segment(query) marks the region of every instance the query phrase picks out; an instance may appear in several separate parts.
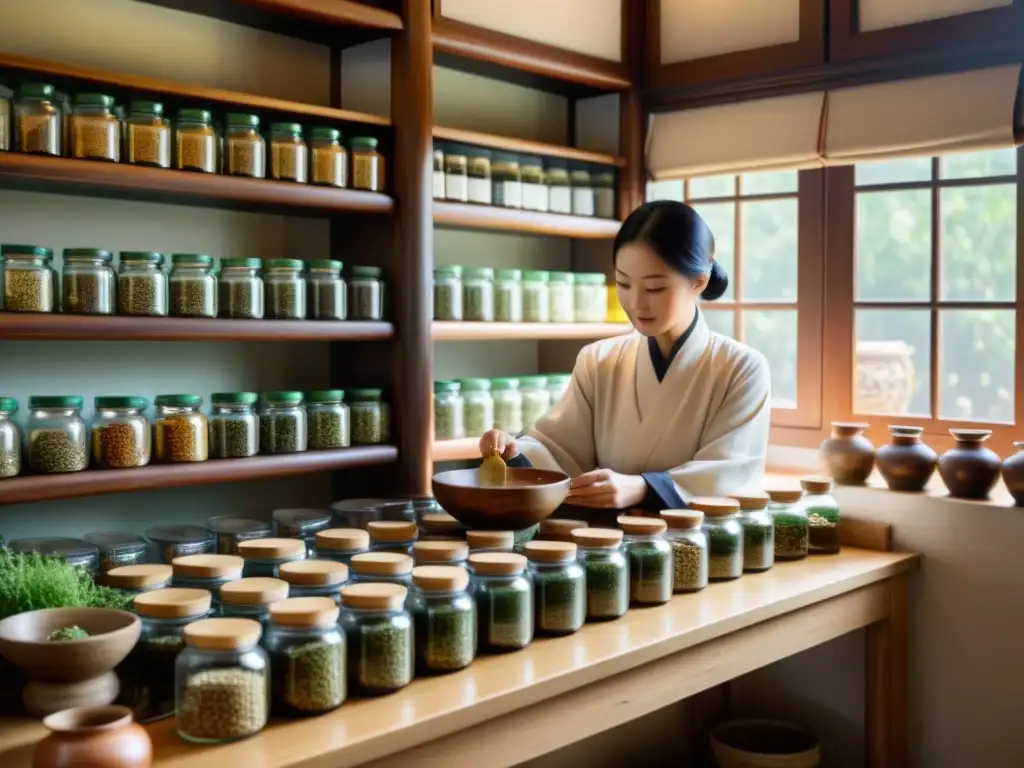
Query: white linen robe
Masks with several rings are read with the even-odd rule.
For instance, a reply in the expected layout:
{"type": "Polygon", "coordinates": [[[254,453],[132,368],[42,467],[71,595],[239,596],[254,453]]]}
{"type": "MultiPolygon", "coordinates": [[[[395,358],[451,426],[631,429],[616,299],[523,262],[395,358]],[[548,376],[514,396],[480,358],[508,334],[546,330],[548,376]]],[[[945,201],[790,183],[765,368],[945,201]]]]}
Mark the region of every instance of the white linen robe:
{"type": "Polygon", "coordinates": [[[762,485],[770,423],[770,377],[766,359],[760,353],[733,339],[711,332],[699,311],[695,326],[659,383],[646,338],[637,332],[588,345],[580,352],[566,394],[517,442],[521,453],[538,468],[559,469],[573,477],[598,467],[633,476],[649,472],[668,472],[683,500],[699,496],[721,496],[762,485]]]}

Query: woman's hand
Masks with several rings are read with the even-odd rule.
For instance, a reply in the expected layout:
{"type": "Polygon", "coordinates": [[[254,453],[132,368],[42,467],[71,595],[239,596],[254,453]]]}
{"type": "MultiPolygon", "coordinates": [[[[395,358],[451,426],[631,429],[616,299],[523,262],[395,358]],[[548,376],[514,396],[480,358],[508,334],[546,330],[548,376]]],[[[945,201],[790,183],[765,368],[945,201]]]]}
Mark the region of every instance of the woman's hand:
{"type": "Polygon", "coordinates": [[[514,438],[506,432],[499,430],[490,430],[480,438],[479,447],[481,455],[484,459],[497,451],[502,459],[507,462],[519,453],[518,447],[514,438]]]}
{"type": "Polygon", "coordinates": [[[607,469],[596,469],[572,479],[569,493],[565,503],[583,507],[606,509],[624,509],[639,505],[647,494],[647,485],[642,476],[620,474],[607,469]]]}

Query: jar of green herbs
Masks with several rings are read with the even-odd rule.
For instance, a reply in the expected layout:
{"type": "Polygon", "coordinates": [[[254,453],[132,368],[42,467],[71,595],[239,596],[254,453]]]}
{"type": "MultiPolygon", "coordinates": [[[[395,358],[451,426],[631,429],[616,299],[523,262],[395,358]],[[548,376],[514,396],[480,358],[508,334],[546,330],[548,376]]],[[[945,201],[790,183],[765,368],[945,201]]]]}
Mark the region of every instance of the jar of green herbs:
{"type": "Polygon", "coordinates": [[[259,416],[260,438],[260,452],[266,454],[284,454],[300,452],[307,450],[307,415],[302,391],[269,391],[263,394],[263,406],[259,416]]]}
{"type": "Polygon", "coordinates": [[[463,313],[465,321],[476,322],[491,322],[495,320],[494,280],[494,270],[490,268],[463,268],[463,313]]]}
{"type": "Polygon", "coordinates": [[[412,617],[404,607],[408,591],[405,586],[383,583],[361,583],[347,586],[342,590],[342,609],[340,623],[346,637],[348,660],[348,683],[352,692],[364,695],[377,695],[396,692],[410,683],[414,673],[414,634],[412,617]]]}
{"type": "Polygon", "coordinates": [[[160,564],[141,563],[116,567],[106,572],[101,582],[106,586],[132,598],[145,593],[168,587],[172,576],[172,569],[170,565],[160,564]]]}
{"type": "Polygon", "coordinates": [[[585,570],[577,558],[577,547],[576,543],[549,541],[528,541],[523,548],[529,563],[529,570],[534,587],[535,629],[538,634],[561,635],[574,633],[582,627],[587,617],[587,591],[585,570]]]}
{"type": "Polygon", "coordinates": [[[379,321],[383,319],[384,305],[384,293],[383,272],[381,268],[368,266],[352,266],[350,272],[350,278],[348,282],[349,295],[348,308],[348,316],[350,320],[379,321]]]}
{"type": "Polygon", "coordinates": [[[298,320],[305,319],[307,312],[306,281],[303,274],[304,262],[298,259],[270,259],[265,262],[264,279],[264,290],[266,298],[266,315],[267,319],[298,320]]]}
{"type": "Polygon", "coordinates": [[[308,318],[316,320],[345,320],[347,316],[347,286],[341,274],[343,263],[337,260],[325,259],[318,259],[309,261],[307,280],[307,297],[308,318]]]}
{"type": "Polygon", "coordinates": [[[275,509],[272,514],[277,536],[283,538],[293,538],[302,540],[306,547],[306,558],[313,558],[317,557],[316,542],[316,534],[320,531],[328,529],[331,525],[332,519],[330,512],[324,509],[313,508],[275,509]]]}
{"type": "Polygon", "coordinates": [[[525,322],[538,323],[546,323],[551,321],[549,283],[550,272],[543,270],[524,270],[522,281],[523,305],[523,318],[525,322]]]}
{"type": "Polygon", "coordinates": [[[206,528],[214,538],[216,553],[220,555],[226,555],[237,556],[239,543],[246,541],[269,537],[273,531],[270,524],[264,521],[240,516],[211,516],[206,521],[206,528]]]}
{"type": "Polygon", "coordinates": [[[434,319],[440,321],[463,321],[463,298],[462,267],[455,265],[437,266],[434,270],[433,290],[434,302],[434,319]]]}
{"type": "Polygon", "coordinates": [[[507,322],[516,323],[523,322],[523,303],[522,270],[516,269],[498,269],[495,273],[494,291],[495,301],[495,320],[499,322],[507,322]]]}
{"type": "Polygon", "coordinates": [[[350,565],[353,557],[369,551],[369,534],[364,529],[346,528],[330,528],[316,533],[316,542],[318,558],[350,565]]]}
{"type": "Polygon", "coordinates": [[[522,190],[522,209],[532,211],[545,212],[549,211],[549,197],[543,165],[541,157],[520,157],[522,190]]]}
{"type": "Polygon", "coordinates": [[[475,603],[468,593],[469,575],[465,568],[460,566],[426,565],[413,568],[414,588],[408,598],[408,606],[414,622],[415,666],[417,674],[426,675],[453,672],[469,666],[475,657],[477,639],[476,635],[477,625],[475,603]]]}
{"type": "Polygon", "coordinates": [[[547,376],[525,376],[519,378],[522,401],[522,410],[523,430],[529,430],[542,417],[546,414],[550,406],[550,399],[547,390],[547,376]]]}
{"type": "Polygon", "coordinates": [[[708,497],[697,497],[689,501],[690,508],[704,513],[704,530],[708,536],[709,548],[709,568],[708,573],[710,581],[723,581],[742,577],[744,560],[743,543],[743,529],[739,519],[740,504],[736,500],[728,498],[708,497]]]}
{"type": "Polygon", "coordinates": [[[176,317],[215,318],[218,312],[217,301],[217,279],[212,272],[214,260],[207,254],[173,254],[171,258],[172,262],[172,269],[169,279],[169,293],[170,299],[169,314],[176,317]]]}
{"type": "Polygon", "coordinates": [[[412,587],[412,580],[411,573],[415,563],[411,556],[397,552],[379,551],[371,551],[357,554],[351,557],[350,564],[351,573],[350,578],[353,583],[392,583],[407,587],[412,587]]]}
{"type": "Polygon", "coordinates": [[[779,561],[797,560],[807,557],[809,549],[809,523],[807,515],[800,503],[803,492],[801,488],[780,488],[768,490],[769,499],[768,512],[772,517],[774,528],[774,541],[775,545],[774,560],[779,561]]]}
{"type": "Polygon", "coordinates": [[[463,401],[465,431],[467,435],[478,436],[494,427],[494,403],[491,393],[491,383],[489,379],[479,378],[459,379],[463,401]]]}
{"type": "Polygon", "coordinates": [[[0,479],[17,476],[21,470],[22,437],[20,429],[13,418],[18,409],[18,404],[15,399],[7,397],[0,397],[0,479]]]}
{"type": "Polygon", "coordinates": [[[201,554],[177,557],[171,563],[173,571],[171,586],[177,588],[186,588],[203,589],[209,591],[213,597],[212,602],[214,608],[219,610],[220,604],[219,598],[221,586],[242,579],[244,562],[242,558],[236,555],[218,554],[201,554]]]}
{"type": "Polygon", "coordinates": [[[770,500],[768,494],[761,492],[749,492],[741,494],[733,494],[732,498],[740,504],[739,520],[743,528],[744,538],[744,571],[750,573],[768,571],[774,565],[774,526],[771,514],[766,510],[770,500]]]}
{"type": "Polygon", "coordinates": [[[668,524],[663,519],[634,515],[625,515],[617,518],[617,522],[624,535],[624,547],[629,565],[630,603],[636,605],[656,605],[666,603],[671,599],[673,591],[673,555],[671,546],[664,536],[668,524]]]}
{"type": "Polygon", "coordinates": [[[222,260],[219,278],[219,289],[218,304],[220,317],[242,319],[264,319],[264,283],[261,276],[262,260],[255,258],[230,258],[222,260]]]}
{"type": "Polygon", "coordinates": [[[800,504],[808,519],[809,529],[808,554],[838,554],[841,548],[840,533],[840,506],[832,494],[833,482],[829,477],[803,477],[800,481],[804,494],[800,504]]]}
{"type": "Polygon", "coordinates": [[[444,440],[461,438],[465,436],[464,419],[464,404],[460,392],[461,386],[458,381],[435,381],[434,386],[434,413],[435,439],[444,440]]]}
{"type": "Polygon", "coordinates": [[[120,252],[119,269],[117,283],[118,314],[130,316],[166,316],[169,310],[168,287],[167,275],[163,271],[164,255],[159,252],[120,252]]]}
{"type": "Polygon", "coordinates": [[[629,564],[623,549],[623,530],[587,527],[575,530],[573,536],[578,549],[578,559],[586,571],[587,621],[599,621],[619,618],[628,610],[630,599],[629,564]]]}
{"type": "Polygon", "coordinates": [[[25,424],[26,453],[29,467],[34,474],[61,474],[85,470],[89,463],[89,432],[81,414],[84,402],[81,396],[32,396],[29,401],[29,414],[25,424]]]}
{"type": "Polygon", "coordinates": [[[525,647],[533,640],[534,624],[534,610],[533,591],[530,578],[527,574],[527,559],[521,555],[508,552],[476,552],[470,556],[469,564],[471,575],[470,593],[476,605],[478,645],[481,650],[496,652],[516,651],[525,647]]]}
{"type": "Polygon", "coordinates": [[[346,399],[349,404],[351,415],[351,439],[352,445],[375,445],[383,442],[383,426],[382,391],[378,389],[352,389],[346,391],[346,399]]]}
{"type": "Polygon", "coordinates": [[[307,411],[308,433],[308,450],[331,450],[349,447],[351,443],[350,420],[350,408],[344,401],[344,390],[316,390],[307,392],[305,398],[307,411]]]}
{"type": "Polygon", "coordinates": [[[258,401],[257,392],[228,392],[226,393],[212,393],[211,398],[211,409],[209,419],[209,457],[217,459],[244,458],[255,455],[259,452],[259,421],[254,408],[258,401]]]}
{"type": "Polygon", "coordinates": [[[306,543],[300,539],[272,537],[267,537],[240,542],[238,546],[239,555],[245,559],[244,574],[247,577],[263,576],[276,578],[280,565],[289,562],[306,559],[307,555],[306,543]]]}
{"type": "Polygon", "coordinates": [[[86,534],[82,539],[97,548],[99,556],[97,580],[102,581],[104,575],[115,568],[138,565],[146,562],[148,545],[145,539],[137,534],[119,531],[100,531],[86,534]]]}
{"type": "Polygon", "coordinates": [[[289,586],[287,582],[277,578],[257,576],[244,578],[229,582],[221,587],[219,592],[220,614],[226,617],[247,618],[260,622],[264,627],[269,621],[269,611],[271,605],[289,597],[289,586]]]}
{"type": "Polygon", "coordinates": [[[336,604],[340,604],[340,591],[349,580],[349,569],[344,563],[326,559],[307,559],[283,564],[279,569],[279,577],[289,584],[289,597],[328,597],[336,604]]]}
{"type": "Polygon", "coordinates": [[[494,405],[494,428],[504,431],[512,435],[519,434],[524,428],[523,409],[523,400],[518,378],[503,377],[491,379],[492,394],[494,405]]]}
{"type": "Polygon", "coordinates": [[[321,714],[337,708],[345,701],[347,690],[347,666],[345,637],[338,624],[340,611],[337,601],[323,597],[290,597],[271,606],[270,621],[261,643],[269,655],[271,670],[271,712],[285,716],[307,716],[321,714]]]}
{"type": "Polygon", "coordinates": [[[708,535],[703,529],[704,513],[693,509],[662,511],[661,516],[668,526],[666,538],[672,548],[673,556],[673,593],[695,592],[705,588],[708,584],[709,562],[709,546],[708,535]]]}

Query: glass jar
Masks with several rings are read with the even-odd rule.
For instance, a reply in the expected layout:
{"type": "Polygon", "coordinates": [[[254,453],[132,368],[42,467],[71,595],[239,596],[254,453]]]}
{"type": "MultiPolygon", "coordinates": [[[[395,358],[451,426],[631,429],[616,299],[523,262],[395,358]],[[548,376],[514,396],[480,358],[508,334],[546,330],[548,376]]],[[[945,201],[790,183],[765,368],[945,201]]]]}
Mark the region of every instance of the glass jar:
{"type": "Polygon", "coordinates": [[[592,175],[592,179],[594,203],[594,215],[600,218],[615,219],[615,178],[614,173],[603,172],[592,175]]]}
{"type": "Polygon", "coordinates": [[[114,314],[116,307],[116,279],[112,264],[112,253],[106,250],[87,248],[68,248],[63,251],[62,298],[62,312],[72,314],[114,314]]]}
{"type": "Polygon", "coordinates": [[[436,381],[434,385],[434,401],[433,405],[434,417],[435,439],[440,440],[447,440],[465,437],[464,420],[464,407],[463,400],[460,394],[461,384],[457,381],[436,381]]]}
{"type": "Polygon", "coordinates": [[[384,288],[382,278],[382,270],[377,267],[355,266],[351,268],[349,283],[349,320],[380,321],[383,317],[383,296],[384,288]]]}
{"type": "Polygon", "coordinates": [[[416,522],[407,521],[371,521],[367,526],[371,544],[371,550],[378,552],[390,552],[408,555],[412,554],[413,546],[418,534],[416,522]]]}
{"type": "Polygon", "coordinates": [[[212,553],[214,546],[214,542],[206,528],[193,525],[161,525],[149,526],[144,533],[145,537],[155,549],[155,559],[160,563],[171,564],[175,558],[188,555],[212,553]]]}
{"type": "Polygon", "coordinates": [[[743,529],[744,571],[750,573],[762,572],[770,569],[774,563],[774,527],[771,515],[767,510],[769,499],[766,493],[753,492],[742,494],[733,494],[732,498],[740,504],[739,520],[743,529]]]}
{"type": "Polygon", "coordinates": [[[607,313],[607,295],[606,278],[603,273],[580,273],[575,275],[574,286],[574,321],[580,323],[601,323],[605,321],[607,313]]]}
{"type": "Polygon", "coordinates": [[[29,467],[34,474],[55,474],[82,471],[88,467],[88,431],[81,414],[84,398],[77,396],[35,396],[30,398],[30,410],[26,424],[26,449],[29,467]]]}
{"type": "Polygon", "coordinates": [[[185,647],[176,660],[175,688],[176,728],[180,737],[187,741],[202,744],[215,744],[239,740],[256,734],[266,725],[269,714],[269,663],[267,653],[258,645],[263,630],[259,623],[246,619],[210,618],[191,623],[184,629],[185,647]]]}
{"type": "Polygon", "coordinates": [[[270,143],[271,175],[272,179],[304,183],[308,181],[308,150],[302,136],[302,126],[296,123],[273,123],[270,127],[271,139],[270,143]]]}
{"type": "Polygon", "coordinates": [[[266,454],[281,454],[301,452],[307,450],[307,417],[303,393],[295,391],[270,391],[263,394],[263,406],[259,417],[260,435],[260,452],[266,454]]]}
{"type": "Polygon", "coordinates": [[[495,273],[494,291],[495,301],[495,320],[499,322],[509,322],[518,323],[523,321],[523,302],[522,271],[518,269],[498,269],[495,273]]]}
{"type": "Polygon", "coordinates": [[[545,212],[549,211],[549,199],[542,159],[538,157],[528,157],[521,160],[522,202],[522,209],[527,210],[545,212]]]}
{"type": "Polygon", "coordinates": [[[342,188],[348,186],[348,155],[340,141],[342,133],[337,129],[326,127],[316,127],[312,129],[310,141],[310,180],[312,184],[342,188]]]}
{"type": "Polygon", "coordinates": [[[453,145],[446,154],[444,159],[445,179],[445,199],[457,202],[468,202],[468,159],[464,149],[453,145]]]}
{"type": "Polygon", "coordinates": [[[340,624],[345,633],[348,658],[348,684],[353,693],[368,695],[386,694],[402,689],[412,680],[414,671],[413,620],[404,606],[408,590],[401,585],[364,583],[346,586],[342,591],[342,608],[340,624]]]}
{"type": "Polygon", "coordinates": [[[176,146],[176,165],[178,169],[209,173],[216,173],[218,169],[218,134],[212,125],[210,112],[202,109],[180,109],[177,115],[176,146]]]}
{"type": "Polygon", "coordinates": [[[306,542],[300,539],[271,537],[240,542],[238,546],[238,552],[245,560],[244,577],[268,577],[277,578],[279,566],[283,563],[306,559],[307,553],[306,542]]]}
{"type": "Polygon", "coordinates": [[[417,566],[413,571],[414,591],[409,595],[408,606],[414,622],[415,660],[416,674],[424,675],[454,672],[468,667],[473,661],[476,651],[476,620],[475,603],[468,593],[469,575],[464,567],[432,566],[417,566]]]}
{"type": "Polygon", "coordinates": [[[11,144],[11,113],[13,92],[9,89],[0,84],[0,151],[7,151],[12,149],[11,144]]]}
{"type": "Polygon", "coordinates": [[[522,209],[522,184],[520,167],[517,157],[513,154],[494,152],[492,159],[491,175],[492,179],[492,200],[494,206],[522,209]]]}
{"type": "Polygon", "coordinates": [[[350,412],[349,406],[344,403],[344,390],[319,390],[306,393],[308,432],[308,450],[331,450],[349,447],[351,443],[350,412]]]}
{"type": "Polygon", "coordinates": [[[97,571],[99,563],[99,550],[97,546],[81,539],[62,537],[38,537],[14,539],[9,542],[9,547],[14,553],[27,554],[35,552],[44,557],[59,558],[67,564],[79,568],[92,574],[97,571]]]}
{"type": "Polygon", "coordinates": [[[168,587],[172,573],[172,567],[164,564],[142,564],[120,566],[112,568],[105,573],[102,580],[104,585],[125,595],[133,598],[139,595],[168,587]]]}
{"type": "Polygon", "coordinates": [[[434,291],[433,319],[441,321],[463,321],[463,297],[462,268],[458,266],[443,266],[434,268],[433,293],[434,291]]]}
{"type": "Polygon", "coordinates": [[[349,570],[345,563],[326,559],[308,559],[283,564],[279,569],[279,578],[289,584],[289,598],[304,597],[327,597],[336,605],[340,605],[340,591],[348,580],[349,570]]]}
{"type": "Polygon", "coordinates": [[[307,294],[308,318],[316,320],[345,320],[347,316],[347,286],[341,275],[343,264],[340,260],[318,259],[309,262],[307,277],[307,294]]]}
{"type": "Polygon", "coordinates": [[[272,710],[277,715],[306,716],[320,714],[336,709],[346,699],[346,652],[344,636],[338,624],[339,605],[332,599],[320,597],[292,597],[271,606],[271,620],[262,642],[270,658],[272,710]]]}
{"type": "Polygon", "coordinates": [[[368,552],[370,544],[369,535],[367,531],[361,529],[347,528],[330,528],[316,533],[316,545],[319,558],[350,565],[354,556],[368,552]]]}
{"type": "Polygon", "coordinates": [[[517,554],[496,552],[471,554],[469,562],[472,576],[470,592],[476,606],[478,644],[482,650],[497,652],[518,650],[525,647],[532,641],[534,612],[533,595],[530,579],[526,574],[527,558],[517,554]]]}
{"type": "Polygon", "coordinates": [[[551,213],[572,214],[572,194],[568,170],[563,166],[549,166],[546,171],[545,178],[548,187],[549,209],[551,213]]]}
{"type": "Polygon", "coordinates": [[[529,541],[524,546],[524,552],[529,561],[529,569],[534,587],[535,629],[538,634],[557,635],[574,633],[582,627],[587,615],[587,592],[585,571],[578,561],[576,544],[568,542],[542,541],[529,541]]]}
{"type": "Polygon", "coordinates": [[[574,289],[575,275],[571,272],[564,272],[554,271],[549,273],[549,284],[550,320],[554,323],[572,323],[575,317],[574,298],[574,289]]]}
{"type": "Polygon", "coordinates": [[[264,139],[259,132],[260,121],[258,116],[250,114],[228,113],[227,118],[225,165],[225,174],[258,178],[265,178],[265,170],[266,152],[264,139]]]}
{"type": "Polygon", "coordinates": [[[486,530],[469,530],[465,535],[471,554],[484,553],[512,553],[515,545],[515,535],[514,531],[486,530]]]}
{"type": "Polygon", "coordinates": [[[62,152],[63,124],[63,117],[53,85],[38,83],[26,83],[18,90],[14,106],[13,140],[14,148],[24,153],[60,156],[62,152]]]}
{"type": "Polygon", "coordinates": [[[489,379],[473,378],[460,380],[463,402],[465,433],[471,436],[478,436],[494,427],[494,404],[491,394],[491,383],[489,379]]]}
{"type": "Polygon", "coordinates": [[[381,404],[382,391],[378,389],[355,389],[346,391],[346,399],[350,404],[351,420],[351,445],[375,445],[383,442],[383,420],[381,404]]]}
{"type": "Polygon", "coordinates": [[[840,509],[838,503],[832,494],[832,479],[827,477],[805,477],[800,481],[804,494],[800,504],[808,519],[809,529],[808,554],[838,554],[841,548],[840,535],[840,509]]]}
{"type": "Polygon", "coordinates": [[[92,93],[85,93],[76,95],[74,108],[70,120],[70,132],[71,142],[69,155],[75,158],[119,162],[121,145],[120,123],[114,112],[114,98],[108,95],[92,93]]]}
{"type": "Polygon", "coordinates": [[[221,588],[225,585],[242,579],[244,560],[237,555],[219,554],[198,554],[178,557],[172,561],[172,587],[179,588],[202,589],[210,592],[212,596],[212,605],[215,610],[219,610],[221,588]]]}
{"type": "Polygon", "coordinates": [[[267,261],[264,279],[266,298],[266,318],[271,319],[299,320],[306,318],[306,283],[303,276],[304,262],[296,259],[272,259],[267,261]]]}
{"type": "Polygon", "coordinates": [[[231,392],[227,393],[212,393],[211,398],[211,410],[209,418],[209,457],[217,459],[244,458],[256,455],[259,451],[258,417],[255,412],[254,407],[258,400],[258,394],[250,392],[231,392]]]}
{"type": "Polygon", "coordinates": [[[376,520],[417,521],[413,501],[406,499],[382,498],[355,498],[335,502],[331,504],[329,509],[335,517],[336,522],[343,527],[361,529],[365,530],[369,522],[376,520]]]}
{"type": "Polygon", "coordinates": [[[695,509],[662,511],[661,515],[668,527],[666,537],[673,550],[673,592],[678,593],[695,592],[705,588],[708,584],[709,572],[709,548],[708,535],[703,529],[704,513],[695,509]]]}
{"type": "Polygon", "coordinates": [[[551,406],[553,406],[561,400],[572,381],[572,374],[549,374],[547,378],[547,387],[550,399],[551,406]]]}
{"type": "Polygon", "coordinates": [[[523,318],[525,322],[541,323],[551,322],[549,282],[550,273],[543,270],[525,270],[523,274],[522,290],[523,294],[523,318]]]}
{"type": "Polygon", "coordinates": [[[496,378],[491,381],[494,406],[494,428],[506,432],[511,435],[518,435],[523,429],[523,401],[522,394],[519,390],[519,380],[515,378],[496,378]]]}
{"type": "Polygon", "coordinates": [[[464,317],[465,321],[480,322],[490,322],[494,320],[495,309],[494,304],[494,270],[490,268],[463,268],[463,297],[464,317]]]}
{"type": "Polygon", "coordinates": [[[91,428],[91,448],[92,464],[95,468],[112,469],[139,467],[149,464],[151,456],[151,428],[144,412],[150,406],[147,398],[130,396],[126,397],[95,397],[95,414],[91,428]]]}
{"type": "Polygon", "coordinates": [[[383,156],[377,151],[378,142],[376,138],[368,137],[353,137],[350,142],[350,148],[352,163],[352,188],[376,192],[382,192],[385,186],[385,168],[383,156]]]}
{"type": "Polygon", "coordinates": [[[530,430],[536,422],[548,412],[550,405],[550,399],[547,389],[547,378],[543,376],[525,376],[519,378],[519,382],[522,401],[522,430],[530,430]]]}
{"type": "Polygon", "coordinates": [[[166,316],[168,312],[168,285],[167,276],[163,271],[164,255],[156,252],[133,252],[120,252],[119,270],[116,289],[118,314],[129,316],[166,316]]]}
{"type": "Polygon", "coordinates": [[[445,156],[443,149],[434,148],[433,153],[433,198],[443,200],[445,196],[445,172],[444,168],[445,156]]]}
{"type": "Polygon", "coordinates": [[[629,563],[622,547],[623,531],[618,529],[596,528],[587,527],[575,530],[573,534],[577,548],[577,558],[586,571],[587,621],[598,621],[619,618],[628,610],[630,599],[629,563]]]}
{"type": "Polygon", "coordinates": [[[590,174],[586,169],[575,169],[570,172],[570,183],[572,191],[572,214],[580,216],[595,216],[595,197],[590,174]]]}
{"type": "Polygon", "coordinates": [[[331,515],[327,510],[319,509],[276,509],[272,514],[277,536],[281,538],[290,538],[302,540],[305,545],[307,558],[317,558],[316,541],[316,533],[330,527],[332,520],[331,515]]]}
{"type": "Polygon", "coordinates": [[[18,404],[15,399],[7,397],[0,397],[0,479],[13,477],[19,474],[21,470],[21,462],[22,440],[21,432],[13,417],[18,409],[18,404]]]}
{"type": "MultiPolygon", "coordinates": [[[[219,592],[220,608],[222,615],[226,617],[245,618],[254,620],[265,626],[269,623],[270,606],[289,597],[289,583],[275,577],[263,576],[247,577],[249,576],[223,584],[219,592]]],[[[249,568],[247,559],[245,568],[249,568]]]]}
{"type": "Polygon", "coordinates": [[[264,315],[264,287],[260,273],[262,261],[256,258],[229,258],[222,260],[218,284],[218,308],[220,317],[244,319],[262,319],[264,315]]]}
{"type": "Polygon", "coordinates": [[[208,446],[209,428],[207,419],[201,410],[203,401],[200,396],[192,394],[173,394],[171,395],[160,395],[155,399],[156,409],[156,418],[154,424],[154,451],[156,462],[163,463],[201,462],[208,459],[209,450],[208,446]]]}
{"type": "Polygon", "coordinates": [[[775,544],[774,559],[778,561],[798,560],[807,557],[809,550],[809,522],[806,513],[799,502],[803,494],[802,489],[773,489],[768,491],[769,499],[768,512],[771,514],[774,526],[774,540],[775,544]]]}
{"type": "Polygon", "coordinates": [[[389,442],[391,437],[391,433],[390,429],[391,425],[391,404],[385,401],[382,401],[380,406],[381,410],[381,439],[383,443],[389,442]]]}
{"type": "Polygon", "coordinates": [[[468,161],[467,172],[467,182],[468,202],[483,205],[492,205],[491,154],[489,150],[469,146],[466,151],[468,161]]]}
{"type": "Polygon", "coordinates": [[[53,312],[57,310],[57,280],[56,273],[52,266],[52,249],[29,245],[2,245],[0,249],[0,255],[3,259],[3,310],[11,312],[53,312]]]}
{"type": "Polygon", "coordinates": [[[371,551],[355,555],[350,559],[351,579],[352,583],[391,583],[409,587],[413,586],[411,574],[415,563],[411,556],[395,552],[371,551]]]}
{"type": "Polygon", "coordinates": [[[169,279],[170,315],[178,317],[213,318],[217,317],[217,278],[212,274],[213,260],[208,254],[172,254],[172,269],[169,279]]]}
{"type": "Polygon", "coordinates": [[[164,117],[164,104],[153,101],[137,100],[131,102],[129,113],[125,126],[126,161],[131,164],[164,168],[171,168],[171,131],[169,122],[164,117]]]}
{"type": "Polygon", "coordinates": [[[673,595],[673,549],[664,535],[667,528],[666,520],[650,517],[627,515],[616,518],[624,534],[624,545],[629,564],[630,576],[630,602],[635,605],[657,605],[667,603],[673,595]]]}
{"type": "Polygon", "coordinates": [[[461,567],[465,566],[469,553],[469,546],[465,541],[441,539],[418,540],[413,547],[413,558],[416,566],[444,566],[461,567]]]}
{"type": "Polygon", "coordinates": [[[734,499],[722,498],[698,498],[689,500],[689,508],[705,513],[703,528],[708,537],[709,564],[708,573],[710,581],[724,581],[739,578],[743,573],[744,554],[743,549],[743,529],[738,517],[740,506],[734,499]]]}
{"type": "MultiPolygon", "coordinates": [[[[214,538],[216,554],[238,556],[238,547],[241,542],[270,537],[272,530],[271,525],[266,522],[250,518],[235,516],[215,516],[207,519],[206,528],[214,538]]],[[[235,578],[241,578],[240,574],[235,578]]]]}
{"type": "Polygon", "coordinates": [[[417,515],[419,519],[419,532],[420,538],[429,541],[439,541],[443,544],[460,544],[465,536],[466,529],[457,519],[440,509],[440,507],[434,507],[439,511],[427,512],[417,515]]]}

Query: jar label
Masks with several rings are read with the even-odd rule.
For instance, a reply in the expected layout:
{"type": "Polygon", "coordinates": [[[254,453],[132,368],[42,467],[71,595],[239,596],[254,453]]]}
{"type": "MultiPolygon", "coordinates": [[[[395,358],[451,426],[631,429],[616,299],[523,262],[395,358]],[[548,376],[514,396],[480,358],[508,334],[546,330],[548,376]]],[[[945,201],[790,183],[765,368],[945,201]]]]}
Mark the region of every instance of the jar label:
{"type": "Polygon", "coordinates": [[[575,215],[588,216],[594,216],[594,190],[591,188],[574,188],[572,191],[572,212],[575,215]]]}
{"type": "Polygon", "coordinates": [[[615,218],[615,193],[613,188],[603,187],[594,190],[594,211],[596,216],[603,218],[615,218]]]}
{"type": "Polygon", "coordinates": [[[572,192],[570,188],[566,186],[553,186],[549,188],[549,209],[551,213],[572,214],[572,192]]]}
{"type": "Polygon", "coordinates": [[[522,208],[522,186],[521,182],[513,181],[498,181],[493,183],[493,204],[500,206],[514,208],[522,208]]]}
{"type": "Polygon", "coordinates": [[[464,202],[468,202],[468,181],[466,175],[450,174],[445,173],[445,195],[446,199],[455,201],[464,202]]]}
{"type": "Polygon", "coordinates": [[[546,212],[549,208],[549,198],[547,186],[543,184],[525,183],[522,184],[522,206],[524,210],[528,210],[546,212]]]}
{"type": "Polygon", "coordinates": [[[446,180],[444,172],[435,170],[433,173],[433,197],[436,199],[445,199],[445,192],[446,180]]]}
{"type": "Polygon", "coordinates": [[[490,205],[492,201],[492,187],[490,179],[468,178],[468,201],[479,204],[490,205]]]}

